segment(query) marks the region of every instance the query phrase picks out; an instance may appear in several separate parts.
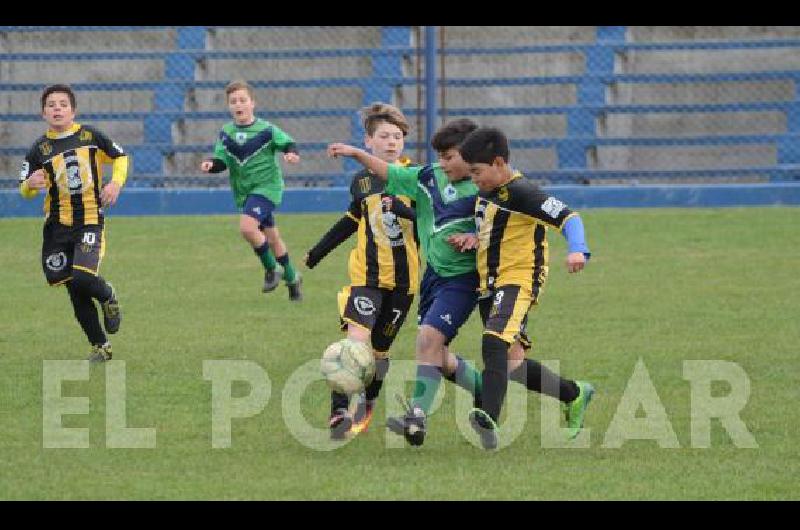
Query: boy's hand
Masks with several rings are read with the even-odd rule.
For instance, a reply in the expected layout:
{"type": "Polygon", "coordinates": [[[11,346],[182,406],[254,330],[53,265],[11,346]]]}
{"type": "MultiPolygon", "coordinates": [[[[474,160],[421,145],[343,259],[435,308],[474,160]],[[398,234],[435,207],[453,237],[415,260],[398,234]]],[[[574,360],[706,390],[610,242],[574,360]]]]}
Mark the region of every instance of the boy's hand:
{"type": "Polygon", "coordinates": [[[210,160],[205,160],[201,163],[200,168],[204,173],[209,173],[214,163],[210,160]]]}
{"type": "Polygon", "coordinates": [[[33,189],[41,189],[45,187],[46,181],[45,174],[43,169],[38,169],[31,174],[27,180],[28,188],[33,189]]]}
{"type": "Polygon", "coordinates": [[[115,204],[119,195],[120,191],[120,186],[117,182],[111,181],[104,186],[102,190],[100,195],[101,201],[104,206],[111,206],[115,204]]]}
{"type": "Polygon", "coordinates": [[[300,158],[298,154],[293,152],[288,152],[290,153],[284,153],[283,158],[287,163],[295,164],[299,162],[300,158]]]}
{"type": "Polygon", "coordinates": [[[573,273],[581,271],[584,267],[586,262],[586,258],[582,252],[574,252],[568,254],[567,259],[567,268],[569,273],[573,273]]]}
{"type": "Polygon", "coordinates": [[[447,242],[451,244],[454,248],[460,252],[463,252],[478,248],[479,240],[476,234],[470,233],[456,233],[458,234],[453,234],[447,238],[447,242]]]}
{"type": "Polygon", "coordinates": [[[342,156],[353,157],[361,150],[357,148],[346,144],[338,143],[333,143],[328,145],[327,152],[328,156],[331,157],[336,158],[341,155],[342,156]]]}

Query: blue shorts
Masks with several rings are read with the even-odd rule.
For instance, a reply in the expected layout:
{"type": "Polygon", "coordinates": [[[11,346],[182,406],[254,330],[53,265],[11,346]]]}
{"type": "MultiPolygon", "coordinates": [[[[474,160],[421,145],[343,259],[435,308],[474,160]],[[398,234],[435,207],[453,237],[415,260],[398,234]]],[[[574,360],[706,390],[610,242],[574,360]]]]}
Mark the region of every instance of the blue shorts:
{"type": "Polygon", "coordinates": [[[272,201],[261,195],[253,194],[249,194],[246,199],[242,210],[242,214],[252,217],[259,222],[259,228],[268,227],[270,228],[275,226],[273,214],[276,206],[272,201]]]}
{"type": "Polygon", "coordinates": [[[478,301],[478,293],[479,277],[477,271],[450,277],[441,277],[428,265],[421,283],[418,313],[418,325],[428,325],[440,331],[446,338],[446,344],[450,343],[457,333],[459,328],[467,321],[478,301]]]}

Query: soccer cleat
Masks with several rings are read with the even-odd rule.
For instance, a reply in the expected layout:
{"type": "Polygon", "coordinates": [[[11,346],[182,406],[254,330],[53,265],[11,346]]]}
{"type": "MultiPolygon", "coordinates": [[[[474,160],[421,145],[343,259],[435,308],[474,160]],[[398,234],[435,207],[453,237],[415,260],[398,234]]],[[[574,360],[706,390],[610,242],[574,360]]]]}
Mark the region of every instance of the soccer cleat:
{"type": "Polygon", "coordinates": [[[483,410],[479,408],[475,408],[470,411],[469,416],[470,425],[476,432],[479,435],[483,448],[489,450],[495,450],[498,445],[498,427],[492,418],[483,410]]]}
{"type": "Polygon", "coordinates": [[[289,299],[292,301],[301,301],[302,299],[301,284],[302,286],[302,278],[299,273],[298,273],[294,283],[286,283],[289,291],[289,299]]]}
{"type": "Polygon", "coordinates": [[[576,438],[583,427],[585,412],[592,398],[595,391],[594,387],[590,383],[579,381],[575,381],[579,389],[579,393],[575,400],[567,404],[562,404],[565,414],[569,431],[567,438],[571,440],[576,438]]]}
{"type": "Polygon", "coordinates": [[[102,362],[108,361],[112,359],[112,353],[111,344],[107,342],[102,345],[93,345],[91,354],[88,358],[89,361],[93,363],[102,362]]]}
{"type": "Polygon", "coordinates": [[[363,432],[366,432],[373,416],[375,401],[373,400],[366,400],[365,396],[362,393],[357,401],[357,405],[353,420],[353,424],[350,430],[353,434],[359,434],[363,432]]]}
{"type": "Polygon", "coordinates": [[[387,419],[387,428],[394,433],[399,435],[403,435],[408,443],[413,446],[420,446],[424,443],[424,439],[426,434],[426,416],[423,410],[419,407],[412,407],[411,403],[398,393],[394,395],[406,412],[404,416],[400,417],[395,417],[387,419]]]}
{"type": "Polygon", "coordinates": [[[118,331],[121,323],[121,312],[119,303],[116,296],[116,292],[109,281],[108,285],[111,290],[111,297],[106,301],[101,303],[104,319],[104,326],[107,333],[114,334],[118,331]]]}
{"type": "Polygon", "coordinates": [[[330,417],[329,421],[330,437],[333,440],[344,440],[347,432],[351,429],[353,422],[353,418],[347,409],[337,409],[330,417]]]}
{"type": "Polygon", "coordinates": [[[262,290],[263,293],[267,293],[273,291],[279,284],[282,277],[282,271],[275,269],[270,270],[266,270],[265,273],[264,282],[262,290]]]}

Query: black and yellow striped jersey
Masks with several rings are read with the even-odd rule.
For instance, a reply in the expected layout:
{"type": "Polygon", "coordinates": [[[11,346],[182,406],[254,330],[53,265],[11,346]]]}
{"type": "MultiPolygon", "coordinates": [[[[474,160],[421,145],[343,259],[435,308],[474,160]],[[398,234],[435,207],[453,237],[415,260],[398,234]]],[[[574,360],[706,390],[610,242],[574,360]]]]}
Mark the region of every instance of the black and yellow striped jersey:
{"type": "Polygon", "coordinates": [[[114,180],[122,186],[127,175],[127,157],[121,147],[95,128],[76,123],[67,131],[60,134],[49,131],[35,142],[26,156],[20,174],[21,191],[26,194],[22,187],[31,174],[39,169],[43,169],[46,176],[46,194],[44,202],[44,211],[48,219],[54,219],[64,225],[75,226],[102,224],[103,216],[100,194],[103,183],[103,164],[114,163],[114,180]]]}
{"type": "Polygon", "coordinates": [[[475,214],[479,240],[477,259],[481,292],[508,284],[534,287],[534,283],[543,284],[548,272],[548,245],[545,232],[548,226],[561,229],[568,218],[575,215],[564,203],[547,194],[517,171],[509,182],[487,193],[481,192],[476,201],[475,214]]]}
{"type": "MultiPolygon", "coordinates": [[[[395,290],[402,290],[410,294],[417,293],[419,281],[419,253],[413,220],[400,217],[393,212],[384,210],[382,199],[387,193],[373,193],[357,201],[352,202],[348,215],[358,222],[357,245],[351,252],[348,267],[352,286],[365,286],[395,290]]],[[[393,200],[400,200],[406,207],[411,207],[411,200],[405,196],[393,196],[393,200]]]]}

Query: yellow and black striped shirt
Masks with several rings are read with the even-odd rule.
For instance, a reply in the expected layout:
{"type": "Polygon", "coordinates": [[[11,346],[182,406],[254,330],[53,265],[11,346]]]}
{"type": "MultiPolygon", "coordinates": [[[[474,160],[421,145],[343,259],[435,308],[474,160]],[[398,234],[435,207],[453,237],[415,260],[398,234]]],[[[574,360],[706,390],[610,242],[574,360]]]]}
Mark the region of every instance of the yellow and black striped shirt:
{"type": "Polygon", "coordinates": [[[35,191],[27,188],[26,181],[35,170],[43,169],[46,176],[46,194],[44,202],[45,216],[69,227],[103,223],[103,214],[100,195],[103,183],[103,164],[114,163],[113,180],[122,186],[127,176],[128,157],[119,146],[96,128],[75,123],[68,131],[60,134],[49,131],[35,142],[25,158],[20,175],[20,192],[28,198],[35,196],[35,191]]]}
{"type": "Polygon", "coordinates": [[[481,291],[485,291],[504,285],[512,284],[532,287],[544,283],[548,270],[548,245],[545,232],[548,226],[561,229],[568,218],[575,215],[564,203],[546,193],[517,172],[509,182],[487,193],[481,192],[476,202],[475,214],[479,240],[477,259],[481,291]]]}
{"type": "MultiPolygon", "coordinates": [[[[353,202],[347,215],[358,221],[357,245],[351,252],[348,266],[352,286],[365,286],[404,291],[412,295],[417,292],[419,281],[419,252],[416,238],[414,221],[383,210],[382,197],[389,195],[382,193],[374,193],[367,196],[357,203],[353,202]]],[[[405,196],[393,196],[393,200],[398,200],[411,208],[411,200],[405,196]]]]}

